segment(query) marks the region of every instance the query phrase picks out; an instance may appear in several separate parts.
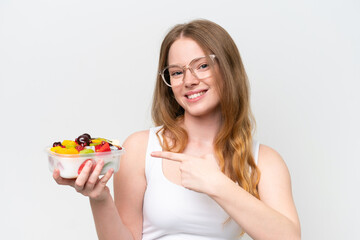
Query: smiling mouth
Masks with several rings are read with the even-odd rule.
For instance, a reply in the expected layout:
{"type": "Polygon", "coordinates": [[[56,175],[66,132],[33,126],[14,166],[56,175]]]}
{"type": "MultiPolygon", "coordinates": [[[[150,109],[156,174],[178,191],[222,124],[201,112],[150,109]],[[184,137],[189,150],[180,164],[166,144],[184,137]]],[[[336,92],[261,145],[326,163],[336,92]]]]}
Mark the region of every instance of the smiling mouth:
{"type": "Polygon", "coordinates": [[[206,90],[202,91],[194,94],[188,95],[185,96],[189,99],[193,99],[198,97],[206,93],[206,90]]]}

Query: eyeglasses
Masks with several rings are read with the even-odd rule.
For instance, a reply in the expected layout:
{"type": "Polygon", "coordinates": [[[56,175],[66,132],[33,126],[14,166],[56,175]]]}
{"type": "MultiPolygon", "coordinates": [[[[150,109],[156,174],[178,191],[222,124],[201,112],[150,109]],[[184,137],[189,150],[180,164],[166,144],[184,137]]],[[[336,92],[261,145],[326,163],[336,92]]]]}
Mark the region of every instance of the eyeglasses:
{"type": "Polygon", "coordinates": [[[214,60],[216,56],[213,54],[207,56],[199,57],[192,60],[188,65],[184,66],[174,65],[170,65],[166,67],[159,73],[162,77],[162,78],[166,85],[170,87],[174,87],[178,86],[182,84],[185,76],[186,70],[189,69],[193,76],[201,80],[210,77],[212,74],[212,68],[214,64],[214,60]]]}

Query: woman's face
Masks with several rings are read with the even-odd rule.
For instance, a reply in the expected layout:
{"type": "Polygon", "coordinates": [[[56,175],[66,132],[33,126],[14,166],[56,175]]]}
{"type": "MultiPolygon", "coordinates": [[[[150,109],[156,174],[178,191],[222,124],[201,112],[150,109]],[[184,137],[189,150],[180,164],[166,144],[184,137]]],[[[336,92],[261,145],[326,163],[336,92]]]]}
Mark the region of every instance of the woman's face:
{"type": "MultiPolygon", "coordinates": [[[[214,74],[212,76],[199,80],[193,75],[189,69],[186,69],[182,84],[171,87],[176,100],[182,106],[185,111],[185,115],[189,114],[196,117],[202,117],[213,114],[220,114],[220,99],[215,84],[216,80],[214,74]]],[[[205,56],[206,55],[200,46],[195,41],[190,38],[180,38],[171,45],[168,56],[168,65],[172,65],[187,66],[193,59],[205,56]]],[[[214,63],[214,69],[216,72],[217,65],[214,63]]]]}

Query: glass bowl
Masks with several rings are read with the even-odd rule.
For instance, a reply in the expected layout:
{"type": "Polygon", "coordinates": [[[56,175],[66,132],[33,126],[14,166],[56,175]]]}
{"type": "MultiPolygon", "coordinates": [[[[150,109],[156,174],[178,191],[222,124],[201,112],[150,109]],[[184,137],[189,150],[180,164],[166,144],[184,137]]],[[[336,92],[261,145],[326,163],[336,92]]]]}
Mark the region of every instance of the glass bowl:
{"type": "Polygon", "coordinates": [[[72,178],[76,178],[79,174],[82,168],[89,159],[93,162],[93,167],[101,158],[104,162],[104,166],[102,170],[100,175],[104,175],[110,168],[114,168],[114,172],[117,172],[119,168],[121,155],[124,153],[124,149],[108,151],[109,152],[97,152],[85,154],[60,154],[50,151],[51,147],[47,147],[45,150],[48,155],[48,161],[49,169],[52,173],[55,168],[60,170],[60,177],[71,179],[72,178]]]}

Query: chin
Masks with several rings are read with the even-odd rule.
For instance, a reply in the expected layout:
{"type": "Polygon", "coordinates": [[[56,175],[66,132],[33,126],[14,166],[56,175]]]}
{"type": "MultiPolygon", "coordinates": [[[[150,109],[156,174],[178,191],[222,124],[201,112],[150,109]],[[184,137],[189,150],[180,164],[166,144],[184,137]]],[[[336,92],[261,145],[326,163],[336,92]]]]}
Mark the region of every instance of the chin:
{"type": "Polygon", "coordinates": [[[220,113],[220,108],[216,107],[209,109],[185,109],[185,112],[189,115],[195,117],[204,117],[214,115],[220,113]]]}

